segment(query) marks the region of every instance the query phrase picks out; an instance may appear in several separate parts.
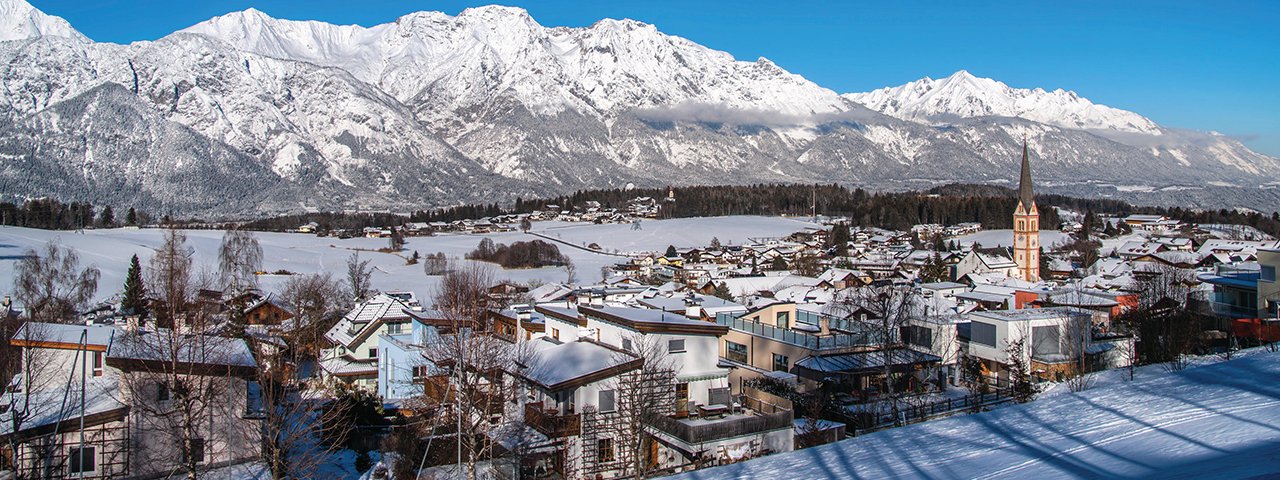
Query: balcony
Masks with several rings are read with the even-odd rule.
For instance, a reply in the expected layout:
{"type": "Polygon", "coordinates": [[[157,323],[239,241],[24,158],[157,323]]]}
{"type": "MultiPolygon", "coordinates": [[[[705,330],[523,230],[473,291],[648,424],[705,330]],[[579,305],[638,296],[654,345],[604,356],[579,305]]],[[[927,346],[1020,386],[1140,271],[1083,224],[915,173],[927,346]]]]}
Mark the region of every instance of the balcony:
{"type": "Polygon", "coordinates": [[[581,414],[560,415],[555,412],[544,411],[541,404],[526,404],[524,414],[525,424],[550,438],[558,438],[576,436],[581,435],[581,414]]]}
{"type": "Polygon", "coordinates": [[[755,434],[792,427],[793,413],[787,409],[771,414],[759,414],[754,412],[731,414],[722,418],[710,419],[677,419],[669,417],[657,417],[652,425],[659,430],[680,440],[689,446],[724,439],[755,434]]]}
{"type": "MultiPolygon", "coordinates": [[[[778,328],[770,325],[737,318],[730,314],[721,313],[716,316],[716,323],[752,335],[798,346],[814,351],[826,351],[830,352],[868,347],[879,344],[871,333],[854,334],[845,334],[815,335],[799,331],[778,328]]],[[[842,325],[844,328],[857,329],[855,325],[842,325]]]]}

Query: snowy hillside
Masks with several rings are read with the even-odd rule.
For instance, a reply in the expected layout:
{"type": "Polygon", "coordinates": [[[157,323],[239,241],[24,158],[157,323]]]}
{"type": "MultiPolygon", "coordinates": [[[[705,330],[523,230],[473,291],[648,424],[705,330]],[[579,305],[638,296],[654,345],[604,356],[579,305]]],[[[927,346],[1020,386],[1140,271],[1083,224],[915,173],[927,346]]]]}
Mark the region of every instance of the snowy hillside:
{"type": "Polygon", "coordinates": [[[835,182],[879,189],[918,188],[953,182],[1002,183],[1015,178],[1023,139],[1030,143],[1038,182],[1058,189],[1103,180],[1149,192],[1168,186],[1208,186],[1233,192],[1229,197],[1206,190],[1178,203],[1217,205],[1266,194],[1259,186],[1280,173],[1280,160],[1257,154],[1227,136],[1163,129],[1139,115],[1096,105],[1070,92],[1015,89],[962,72],[950,78],[844,97],[762,58],[748,62],[636,21],[605,19],[583,28],[545,27],[520,8],[494,6],[470,8],[454,16],[421,11],[372,27],[279,19],[254,9],[219,16],[156,40],[123,45],[90,42],[60,18],[45,15],[21,0],[0,2],[0,198],[10,201],[46,196],[155,211],[239,216],[308,210],[405,210],[567,193],[589,187],[835,182]]]}
{"type": "Polygon", "coordinates": [[[975,77],[964,69],[946,78],[935,80],[928,77],[896,87],[887,87],[869,92],[844,94],[844,97],[886,114],[909,120],[929,122],[939,119],[967,118],[988,116],[1017,117],[1070,129],[1102,129],[1151,135],[1161,135],[1160,127],[1150,120],[1135,113],[1095,104],[1071,91],[1014,88],[993,79],[975,77]]]}
{"type": "Polygon", "coordinates": [[[1280,404],[1280,354],[1255,350],[1228,362],[1204,365],[1168,374],[1160,364],[1141,368],[1134,382],[1125,381],[1123,371],[1108,371],[1100,385],[1078,394],[1055,390],[1030,403],[878,432],[827,445],[670,477],[682,480],[769,478],[775,479],[898,478],[1048,479],[1053,478],[1275,478],[1280,472],[1280,404]]]}

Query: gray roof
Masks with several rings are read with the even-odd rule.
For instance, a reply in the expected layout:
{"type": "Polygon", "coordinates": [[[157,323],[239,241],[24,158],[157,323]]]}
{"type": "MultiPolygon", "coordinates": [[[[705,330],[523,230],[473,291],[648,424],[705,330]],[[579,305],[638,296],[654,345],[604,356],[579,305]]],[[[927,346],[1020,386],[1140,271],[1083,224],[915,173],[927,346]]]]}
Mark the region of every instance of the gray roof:
{"type": "MultiPolygon", "coordinates": [[[[883,351],[871,351],[842,354],[819,356],[810,356],[796,362],[796,366],[819,372],[830,373],[850,373],[883,368],[886,356],[883,351]]],[[[941,358],[935,355],[902,348],[896,348],[889,351],[889,358],[891,366],[907,366],[922,363],[940,362],[941,358]]]]}
{"type": "Polygon", "coordinates": [[[1019,186],[1019,201],[1028,212],[1034,204],[1034,199],[1027,144],[1024,138],[1024,140],[1019,186]]]}

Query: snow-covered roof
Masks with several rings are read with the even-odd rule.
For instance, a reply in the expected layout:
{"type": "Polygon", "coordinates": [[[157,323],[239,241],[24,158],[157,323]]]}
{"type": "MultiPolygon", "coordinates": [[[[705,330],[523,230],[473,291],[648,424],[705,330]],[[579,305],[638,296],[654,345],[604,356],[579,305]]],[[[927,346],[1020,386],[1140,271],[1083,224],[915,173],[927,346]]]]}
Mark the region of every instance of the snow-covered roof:
{"type": "Polygon", "coordinates": [[[114,336],[122,330],[115,327],[95,325],[91,326],[34,322],[25,322],[13,336],[13,341],[42,344],[46,348],[58,347],[69,348],[76,348],[80,343],[83,335],[88,346],[106,347],[110,345],[114,336]]]}
{"type": "Polygon", "coordinates": [[[639,358],[629,353],[609,348],[597,343],[586,340],[563,343],[559,343],[546,337],[542,337],[525,343],[530,352],[526,370],[520,374],[526,378],[552,391],[577,383],[587,383],[604,379],[639,367],[639,358]]]}
{"type": "Polygon", "coordinates": [[[116,336],[107,354],[107,361],[119,360],[153,362],[166,362],[175,361],[197,365],[251,368],[256,367],[256,362],[246,342],[242,339],[203,335],[183,335],[168,329],[158,329],[154,331],[125,332],[116,336]]]}
{"type": "MultiPolygon", "coordinates": [[[[9,407],[9,411],[25,411],[27,416],[22,420],[21,427],[22,431],[43,427],[59,422],[79,419],[81,414],[80,393],[80,384],[78,380],[68,388],[63,388],[66,384],[55,381],[53,386],[33,391],[28,394],[6,395],[6,400],[12,399],[13,403],[9,407]],[[69,398],[75,401],[65,401],[69,398]]],[[[105,375],[86,379],[84,394],[85,403],[83,412],[86,417],[118,410],[122,417],[127,407],[121,400],[119,393],[119,377],[115,375],[105,375]]],[[[8,414],[5,421],[0,423],[0,435],[5,435],[13,432],[14,423],[8,414]]]]}
{"type": "Polygon", "coordinates": [[[408,321],[410,317],[405,312],[410,306],[399,299],[387,294],[378,294],[372,298],[355,306],[341,319],[325,333],[325,337],[333,343],[351,348],[357,339],[366,338],[364,330],[378,328],[383,320],[391,319],[408,321]]]}

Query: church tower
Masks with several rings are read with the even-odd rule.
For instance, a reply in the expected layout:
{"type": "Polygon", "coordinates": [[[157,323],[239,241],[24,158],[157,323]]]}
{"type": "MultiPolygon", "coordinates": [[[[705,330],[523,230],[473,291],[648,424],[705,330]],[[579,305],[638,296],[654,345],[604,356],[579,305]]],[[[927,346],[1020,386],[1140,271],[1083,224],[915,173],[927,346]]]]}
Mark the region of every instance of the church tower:
{"type": "Polygon", "coordinates": [[[1014,224],[1014,259],[1018,267],[1018,277],[1024,280],[1034,282],[1040,280],[1039,266],[1040,262],[1039,213],[1034,200],[1027,145],[1024,139],[1018,197],[1018,202],[1013,216],[1014,224]]]}

